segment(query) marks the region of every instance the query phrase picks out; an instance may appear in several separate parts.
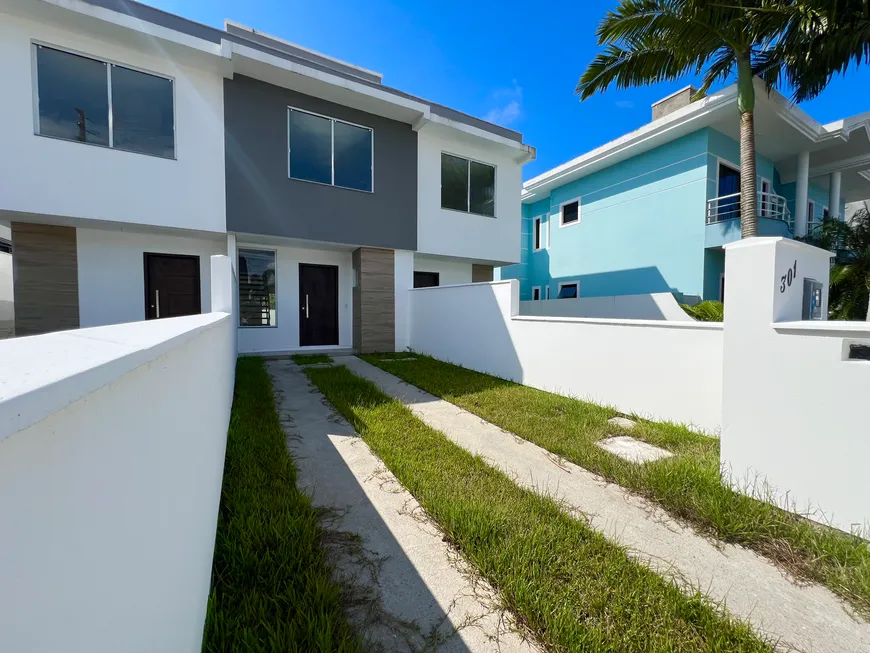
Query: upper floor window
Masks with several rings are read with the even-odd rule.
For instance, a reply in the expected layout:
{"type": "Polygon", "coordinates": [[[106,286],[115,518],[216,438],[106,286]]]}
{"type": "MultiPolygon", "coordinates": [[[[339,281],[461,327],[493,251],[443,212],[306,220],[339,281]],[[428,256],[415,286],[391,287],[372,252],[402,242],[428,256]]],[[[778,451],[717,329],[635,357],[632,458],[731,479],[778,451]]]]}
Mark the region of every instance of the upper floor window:
{"type": "Polygon", "coordinates": [[[456,210],[489,217],[495,217],[495,167],[490,165],[448,154],[441,153],[441,208],[456,210]]]}
{"type": "Polygon", "coordinates": [[[37,131],[39,135],[109,147],[122,150],[168,158],[175,157],[174,96],[173,81],[165,77],[35,44],[36,73],[37,131]]]}
{"type": "Polygon", "coordinates": [[[561,219],[560,223],[562,227],[571,224],[579,223],[580,219],[580,204],[578,199],[574,201],[563,204],[561,208],[561,219]]]}
{"type": "Polygon", "coordinates": [[[288,108],[288,174],[290,178],[369,192],[373,191],[373,129],[293,108],[288,108]]]}

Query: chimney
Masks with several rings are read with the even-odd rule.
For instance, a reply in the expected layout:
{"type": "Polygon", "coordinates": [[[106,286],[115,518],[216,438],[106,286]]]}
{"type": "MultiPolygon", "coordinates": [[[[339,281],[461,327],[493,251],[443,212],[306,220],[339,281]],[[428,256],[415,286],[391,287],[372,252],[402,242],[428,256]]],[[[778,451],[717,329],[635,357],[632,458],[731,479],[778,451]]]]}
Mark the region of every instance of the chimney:
{"type": "Polygon", "coordinates": [[[698,90],[692,86],[688,86],[652,104],[652,120],[654,121],[684,107],[688,106],[692,102],[691,98],[698,90]]]}

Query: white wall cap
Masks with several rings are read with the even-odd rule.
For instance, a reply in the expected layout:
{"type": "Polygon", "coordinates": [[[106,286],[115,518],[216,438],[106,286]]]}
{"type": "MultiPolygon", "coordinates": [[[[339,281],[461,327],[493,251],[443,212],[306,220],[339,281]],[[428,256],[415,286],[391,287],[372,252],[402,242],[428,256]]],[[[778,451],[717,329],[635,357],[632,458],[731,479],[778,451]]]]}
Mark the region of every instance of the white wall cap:
{"type": "Polygon", "coordinates": [[[185,343],[196,335],[230,318],[229,313],[213,313],[74,330],[0,341],[0,441],[40,421],[134,369],[185,343]]]}

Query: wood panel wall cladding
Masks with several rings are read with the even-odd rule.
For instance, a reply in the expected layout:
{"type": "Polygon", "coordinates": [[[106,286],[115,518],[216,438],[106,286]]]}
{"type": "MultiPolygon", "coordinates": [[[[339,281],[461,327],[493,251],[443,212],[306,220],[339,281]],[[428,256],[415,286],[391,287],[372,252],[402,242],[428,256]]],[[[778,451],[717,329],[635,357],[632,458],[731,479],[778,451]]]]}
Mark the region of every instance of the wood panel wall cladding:
{"type": "Polygon", "coordinates": [[[395,347],[395,297],[394,274],[394,251],[389,249],[359,248],[353,252],[353,265],[356,282],[353,292],[353,341],[354,349],[362,353],[393,351],[395,347]]]}
{"type": "Polygon", "coordinates": [[[15,310],[15,336],[33,335],[79,327],[79,311],[76,228],[12,222],[11,227],[13,254],[13,279],[15,310]]]}

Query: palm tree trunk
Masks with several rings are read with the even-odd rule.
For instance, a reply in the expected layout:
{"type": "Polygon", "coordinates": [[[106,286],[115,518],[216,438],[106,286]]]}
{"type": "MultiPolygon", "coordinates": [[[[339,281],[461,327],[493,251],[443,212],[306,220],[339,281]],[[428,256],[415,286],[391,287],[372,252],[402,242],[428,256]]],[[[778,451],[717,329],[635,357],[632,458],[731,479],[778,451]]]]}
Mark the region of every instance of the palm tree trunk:
{"type": "Polygon", "coordinates": [[[740,177],[741,189],[740,202],[741,224],[741,238],[747,238],[758,236],[757,205],[757,187],[754,115],[755,94],[750,60],[748,54],[738,57],[738,108],[740,112],[740,177]]]}
{"type": "Polygon", "coordinates": [[[747,238],[758,236],[757,205],[757,188],[754,122],[754,112],[741,113],[740,130],[740,161],[741,193],[740,198],[741,220],[741,238],[747,238]]]}

